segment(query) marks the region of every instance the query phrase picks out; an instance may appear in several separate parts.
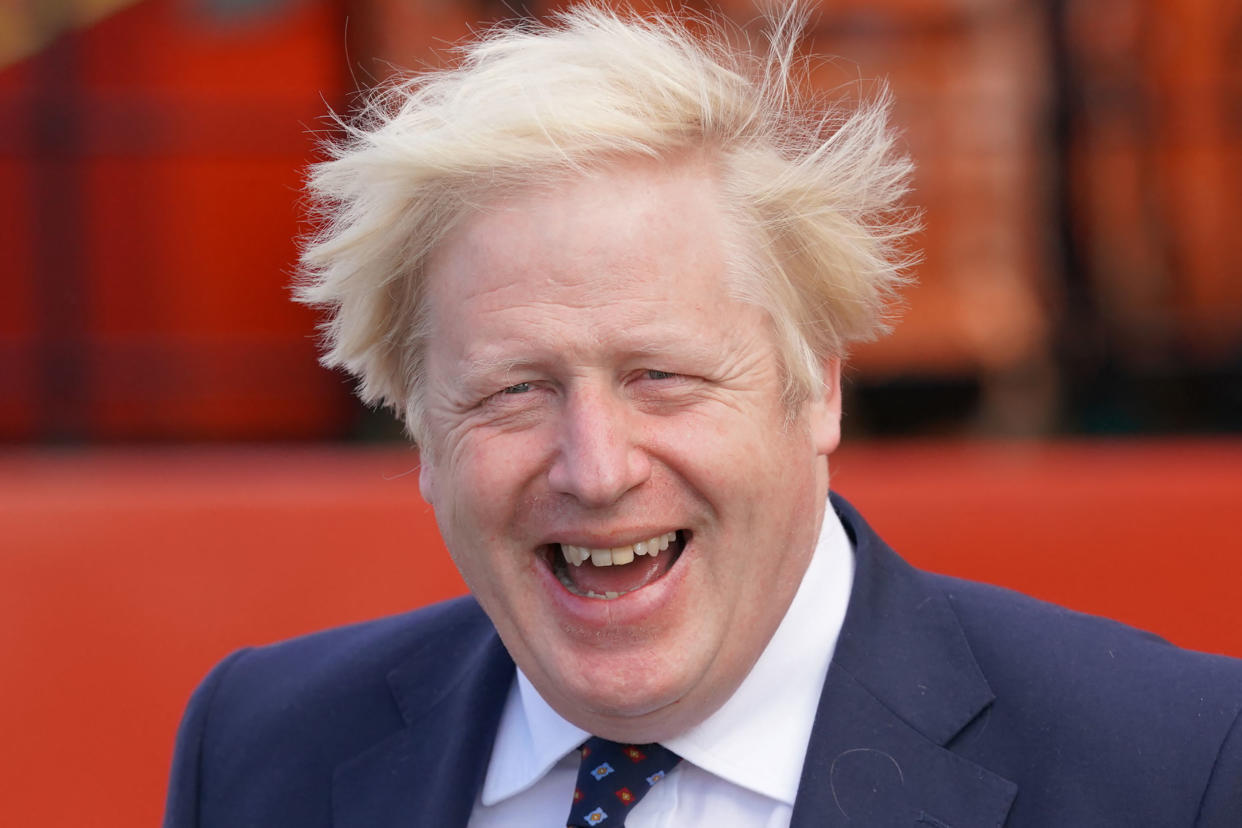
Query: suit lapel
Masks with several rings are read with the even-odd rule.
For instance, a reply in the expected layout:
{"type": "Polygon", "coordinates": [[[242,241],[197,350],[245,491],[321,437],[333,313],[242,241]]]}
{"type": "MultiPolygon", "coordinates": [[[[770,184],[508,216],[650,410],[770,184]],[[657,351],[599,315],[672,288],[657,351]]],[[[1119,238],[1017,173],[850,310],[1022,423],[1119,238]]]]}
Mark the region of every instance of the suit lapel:
{"type": "Polygon", "coordinates": [[[882,826],[901,825],[966,826],[1003,824],[1017,786],[945,748],[971,722],[985,716],[994,697],[979,668],[947,599],[886,546],[847,503],[833,495],[833,504],[855,544],[856,568],[853,594],[819,705],[792,819],[792,827],[851,825],[882,826]]]}
{"type": "Polygon", "coordinates": [[[514,666],[490,624],[476,606],[477,618],[433,638],[389,675],[389,682],[406,726],[372,748],[339,766],[332,787],[335,828],[395,828],[399,826],[466,826],[485,772],[505,699],[514,675],[514,666]]]}

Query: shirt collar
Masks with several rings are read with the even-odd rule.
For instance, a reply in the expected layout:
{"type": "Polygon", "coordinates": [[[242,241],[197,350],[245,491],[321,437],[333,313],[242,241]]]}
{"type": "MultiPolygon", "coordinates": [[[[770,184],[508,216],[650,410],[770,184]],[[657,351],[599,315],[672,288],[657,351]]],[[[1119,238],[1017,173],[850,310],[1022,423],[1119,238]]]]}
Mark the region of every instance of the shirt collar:
{"type": "MultiPolygon", "coordinates": [[[[788,611],[752,670],[725,704],[698,726],[662,743],[691,763],[727,781],[793,806],[805,753],[823,685],[847,607],[853,579],[853,556],[848,538],[835,512],[827,507],[815,551],[788,611]]],[[[519,668],[506,700],[481,797],[482,804],[489,806],[529,788],[591,735],[562,718],[541,697],[519,668]]]]}

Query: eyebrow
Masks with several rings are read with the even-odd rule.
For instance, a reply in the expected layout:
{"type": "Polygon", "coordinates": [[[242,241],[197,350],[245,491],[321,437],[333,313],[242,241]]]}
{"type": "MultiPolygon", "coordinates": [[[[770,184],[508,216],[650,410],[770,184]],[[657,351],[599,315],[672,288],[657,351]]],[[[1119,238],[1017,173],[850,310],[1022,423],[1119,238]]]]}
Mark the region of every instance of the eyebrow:
{"type": "MultiPolygon", "coordinates": [[[[457,375],[458,380],[464,385],[481,384],[526,369],[538,371],[547,370],[552,359],[540,358],[534,359],[481,354],[465,359],[457,375]]],[[[676,357],[693,361],[712,359],[714,349],[704,348],[702,344],[681,340],[667,345],[647,342],[623,350],[621,361],[644,360],[662,360],[676,357]]]]}
{"type": "Polygon", "coordinates": [[[514,358],[498,358],[480,357],[467,360],[462,366],[457,375],[459,382],[466,385],[478,384],[495,378],[499,376],[506,376],[519,369],[526,367],[533,367],[537,364],[533,361],[514,358]]]}

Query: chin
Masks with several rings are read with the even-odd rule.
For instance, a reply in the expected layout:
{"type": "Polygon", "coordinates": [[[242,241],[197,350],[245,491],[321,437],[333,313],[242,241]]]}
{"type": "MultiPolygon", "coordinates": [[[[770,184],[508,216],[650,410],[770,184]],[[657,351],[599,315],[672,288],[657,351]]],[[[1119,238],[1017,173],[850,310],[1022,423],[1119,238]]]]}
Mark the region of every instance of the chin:
{"type": "Polygon", "coordinates": [[[666,738],[695,723],[678,722],[687,706],[682,703],[697,685],[696,678],[685,665],[675,674],[655,669],[648,670],[632,664],[617,670],[610,659],[596,654],[594,658],[576,662],[570,672],[551,677],[557,693],[544,697],[559,699],[554,706],[563,717],[594,734],[618,740],[645,742],[666,738]]]}

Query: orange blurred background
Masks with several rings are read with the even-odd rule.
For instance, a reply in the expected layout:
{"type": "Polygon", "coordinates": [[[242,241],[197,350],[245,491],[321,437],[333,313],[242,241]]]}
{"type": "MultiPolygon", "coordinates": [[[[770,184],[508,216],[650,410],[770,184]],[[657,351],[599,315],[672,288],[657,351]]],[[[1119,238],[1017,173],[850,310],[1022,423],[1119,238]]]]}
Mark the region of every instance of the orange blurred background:
{"type": "MultiPolygon", "coordinates": [[[[306,230],[299,186],[331,108],[347,112],[356,93],[400,66],[435,65],[472,26],[516,14],[545,15],[561,3],[436,0],[9,0],[0,10],[0,686],[0,825],[156,825],[178,716],[195,682],[230,649],[402,610],[463,591],[416,490],[416,459],[388,420],[353,403],[346,379],[315,366],[313,315],[287,301],[297,236],[306,230]]],[[[813,66],[812,83],[847,99],[890,81],[904,138],[919,166],[911,203],[925,209],[924,260],[897,334],[858,353],[849,372],[845,446],[834,459],[834,483],[896,548],[920,566],[995,582],[1154,630],[1182,645],[1242,656],[1237,600],[1242,468],[1242,204],[1233,191],[1242,179],[1242,9],[1224,0],[836,0],[819,5],[807,48],[843,57],[813,66]]],[[[689,3],[754,25],[749,2],[689,3]]]]}

